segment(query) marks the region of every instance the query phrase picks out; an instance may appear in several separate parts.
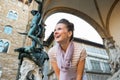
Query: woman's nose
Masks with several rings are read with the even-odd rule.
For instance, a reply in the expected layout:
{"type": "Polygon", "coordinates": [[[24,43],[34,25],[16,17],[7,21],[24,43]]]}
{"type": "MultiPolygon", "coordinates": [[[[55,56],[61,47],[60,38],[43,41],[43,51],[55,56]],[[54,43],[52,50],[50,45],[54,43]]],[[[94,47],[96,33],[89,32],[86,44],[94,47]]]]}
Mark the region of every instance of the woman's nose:
{"type": "Polygon", "coordinates": [[[55,29],[54,34],[54,35],[58,33],[55,29]]]}

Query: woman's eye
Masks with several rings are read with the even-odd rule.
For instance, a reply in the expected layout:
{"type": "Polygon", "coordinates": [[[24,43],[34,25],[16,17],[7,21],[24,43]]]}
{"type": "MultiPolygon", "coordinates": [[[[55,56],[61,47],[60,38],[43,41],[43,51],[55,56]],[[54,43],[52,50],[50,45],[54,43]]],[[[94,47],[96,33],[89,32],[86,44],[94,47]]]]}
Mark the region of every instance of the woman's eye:
{"type": "Polygon", "coordinates": [[[61,30],[61,28],[58,28],[58,30],[61,30]]]}
{"type": "Polygon", "coordinates": [[[58,28],[54,30],[54,32],[57,31],[62,30],[62,28],[58,28]]]}

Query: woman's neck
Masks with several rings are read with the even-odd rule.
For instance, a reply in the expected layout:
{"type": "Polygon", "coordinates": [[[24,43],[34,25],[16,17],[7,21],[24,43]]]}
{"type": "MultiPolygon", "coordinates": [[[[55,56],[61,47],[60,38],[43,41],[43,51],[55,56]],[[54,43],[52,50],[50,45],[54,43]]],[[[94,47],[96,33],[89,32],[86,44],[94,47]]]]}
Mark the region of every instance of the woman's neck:
{"type": "Polygon", "coordinates": [[[68,47],[70,42],[67,42],[63,44],[60,44],[61,48],[65,53],[68,47]]]}

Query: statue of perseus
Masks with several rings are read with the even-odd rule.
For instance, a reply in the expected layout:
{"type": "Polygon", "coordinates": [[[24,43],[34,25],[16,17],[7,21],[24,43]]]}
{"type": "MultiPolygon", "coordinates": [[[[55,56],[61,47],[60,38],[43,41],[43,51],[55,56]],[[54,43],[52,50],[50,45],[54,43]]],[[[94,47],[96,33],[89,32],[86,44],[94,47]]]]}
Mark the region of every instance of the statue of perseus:
{"type": "MultiPolygon", "coordinates": [[[[41,19],[42,11],[42,1],[40,0],[35,0],[39,5],[39,6],[38,10],[32,10],[31,13],[33,16],[33,18],[31,22],[30,28],[27,34],[27,36],[31,39],[32,43],[30,46],[23,47],[15,49],[15,52],[19,52],[19,57],[18,55],[19,62],[19,66],[16,80],[42,80],[43,76],[42,71],[42,69],[44,65],[45,60],[49,60],[49,58],[47,54],[43,49],[43,41],[45,34],[45,28],[43,24],[41,19]]],[[[29,0],[30,3],[33,0],[29,0]]]]}
{"type": "Polygon", "coordinates": [[[104,44],[107,50],[109,57],[109,62],[111,70],[112,75],[113,76],[108,79],[109,80],[120,80],[120,47],[116,44],[114,40],[111,39],[113,38],[107,38],[109,39],[104,39],[104,44]]]}

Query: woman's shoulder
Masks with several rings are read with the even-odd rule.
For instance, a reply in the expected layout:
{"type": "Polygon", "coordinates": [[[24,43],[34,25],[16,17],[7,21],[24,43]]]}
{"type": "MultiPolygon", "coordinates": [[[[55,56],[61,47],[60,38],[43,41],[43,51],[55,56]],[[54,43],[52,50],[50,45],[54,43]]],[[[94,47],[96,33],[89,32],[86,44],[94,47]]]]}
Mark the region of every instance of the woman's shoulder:
{"type": "Polygon", "coordinates": [[[56,52],[57,54],[56,46],[54,46],[50,48],[48,52],[48,57],[49,55],[50,60],[55,61],[56,59],[56,52]]]}
{"type": "Polygon", "coordinates": [[[74,46],[74,55],[78,57],[84,56],[88,55],[86,53],[86,50],[84,46],[82,45],[84,44],[76,43],[75,41],[74,46]]]}
{"type": "Polygon", "coordinates": [[[73,42],[74,44],[74,48],[80,50],[84,49],[84,48],[83,44],[77,43],[78,42],[73,42]]]}
{"type": "Polygon", "coordinates": [[[55,52],[57,48],[55,47],[57,46],[55,46],[51,47],[48,51],[49,52],[55,52]]]}
{"type": "Polygon", "coordinates": [[[57,51],[56,48],[57,50],[56,46],[51,47],[48,51],[48,55],[55,55],[57,51]]]}

